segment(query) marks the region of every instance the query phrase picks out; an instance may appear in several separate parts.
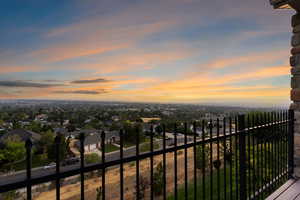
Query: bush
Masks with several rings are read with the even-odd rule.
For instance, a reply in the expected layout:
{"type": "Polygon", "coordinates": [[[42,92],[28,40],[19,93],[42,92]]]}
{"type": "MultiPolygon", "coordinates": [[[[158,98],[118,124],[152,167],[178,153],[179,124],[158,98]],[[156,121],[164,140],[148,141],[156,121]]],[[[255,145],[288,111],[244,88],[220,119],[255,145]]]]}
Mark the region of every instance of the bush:
{"type": "Polygon", "coordinates": [[[100,200],[102,199],[103,191],[103,190],[101,186],[100,187],[96,189],[96,194],[97,192],[96,197],[97,198],[95,199],[100,200]]]}
{"type": "Polygon", "coordinates": [[[145,198],[146,190],[149,186],[149,182],[146,177],[142,176],[140,176],[139,181],[140,179],[139,185],[136,185],[136,186],[135,190],[136,189],[135,193],[137,193],[138,190],[139,192],[139,200],[141,200],[145,198]]]}
{"type": "Polygon", "coordinates": [[[157,166],[154,172],[153,177],[153,189],[154,193],[156,196],[161,195],[164,187],[163,174],[163,169],[162,162],[160,162],[157,166]]]}
{"type": "Polygon", "coordinates": [[[13,200],[17,198],[18,196],[17,192],[15,191],[11,191],[7,192],[3,194],[2,193],[2,198],[1,197],[0,195],[0,199],[2,199],[3,198],[3,200],[13,200]]]}
{"type": "Polygon", "coordinates": [[[85,160],[86,164],[89,164],[96,163],[100,162],[100,156],[96,153],[90,153],[92,154],[88,154],[85,156],[85,160]]]}

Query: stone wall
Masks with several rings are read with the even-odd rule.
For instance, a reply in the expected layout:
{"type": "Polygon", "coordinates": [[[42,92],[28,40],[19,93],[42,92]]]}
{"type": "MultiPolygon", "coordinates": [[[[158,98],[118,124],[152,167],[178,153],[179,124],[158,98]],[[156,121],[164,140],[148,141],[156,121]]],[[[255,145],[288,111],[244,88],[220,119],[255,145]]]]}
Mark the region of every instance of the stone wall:
{"type": "Polygon", "coordinates": [[[294,176],[300,178],[300,14],[298,13],[292,17],[293,36],[292,37],[291,43],[292,47],[291,52],[292,56],[290,57],[291,73],[292,77],[291,78],[291,99],[293,102],[290,107],[292,109],[295,111],[295,119],[296,119],[294,128],[295,132],[295,138],[294,136],[295,146],[294,151],[295,155],[294,159],[295,167],[294,172],[294,176]]]}

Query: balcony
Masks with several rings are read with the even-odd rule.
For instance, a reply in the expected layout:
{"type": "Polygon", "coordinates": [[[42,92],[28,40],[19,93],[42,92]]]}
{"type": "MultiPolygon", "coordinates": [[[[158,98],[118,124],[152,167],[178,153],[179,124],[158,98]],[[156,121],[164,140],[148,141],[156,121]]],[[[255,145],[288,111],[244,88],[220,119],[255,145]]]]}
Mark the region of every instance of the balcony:
{"type": "MultiPolygon", "coordinates": [[[[153,127],[148,138],[149,149],[144,149],[140,143],[139,130],[136,131],[135,147],[125,148],[126,132],[120,130],[120,148],[115,152],[106,153],[101,150],[101,162],[90,164],[85,163],[84,133],[80,135],[80,163],[62,167],[59,152],[61,138],[58,134],[56,138],[56,162],[54,167],[38,170],[32,169],[32,143],[28,140],[26,144],[26,171],[18,175],[9,175],[0,177],[0,200],[12,191],[15,199],[103,199],[204,199],[262,199],[278,197],[299,184],[292,179],[294,150],[294,112],[290,110],[281,112],[261,113],[254,115],[242,115],[232,118],[217,119],[213,121],[199,123],[183,124],[183,132],[179,132],[178,124],[174,124],[173,133],[167,133],[164,125],[160,139],[154,138],[153,127]],[[67,196],[66,193],[71,190],[70,184],[78,186],[73,192],[76,196],[67,196]],[[41,190],[40,185],[50,182],[46,192],[41,190]],[[75,177],[73,183],[68,183],[67,179],[75,177]]],[[[105,132],[101,132],[101,149],[105,149],[105,132]]]]}

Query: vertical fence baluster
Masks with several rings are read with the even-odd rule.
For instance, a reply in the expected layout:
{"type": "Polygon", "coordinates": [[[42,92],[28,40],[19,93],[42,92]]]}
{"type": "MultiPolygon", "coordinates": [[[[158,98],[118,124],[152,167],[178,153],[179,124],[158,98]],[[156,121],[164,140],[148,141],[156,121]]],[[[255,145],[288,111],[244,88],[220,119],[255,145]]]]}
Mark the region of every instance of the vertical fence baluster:
{"type": "Polygon", "coordinates": [[[80,136],[80,170],[81,186],[81,200],[84,200],[85,199],[84,190],[84,165],[85,161],[84,156],[84,143],[85,137],[84,133],[81,133],[80,136]]]}
{"type": "Polygon", "coordinates": [[[223,178],[224,184],[224,200],[228,199],[227,198],[227,179],[226,174],[227,170],[226,161],[227,145],[226,130],[226,118],[223,118],[223,134],[224,138],[223,143],[223,155],[224,171],[224,180],[223,178]]]}
{"type": "Polygon", "coordinates": [[[290,143],[290,130],[291,132],[290,123],[291,117],[290,110],[287,116],[285,110],[282,114],[283,118],[285,121],[285,123],[283,125],[283,129],[285,136],[286,140],[285,145],[285,150],[286,154],[285,161],[285,166],[287,170],[287,179],[293,178],[292,177],[292,172],[290,175],[290,172],[289,167],[291,163],[289,163],[289,159],[290,157],[289,153],[290,143]]]}
{"type": "Polygon", "coordinates": [[[124,198],[124,177],[123,172],[124,174],[123,164],[124,160],[123,162],[123,151],[124,143],[123,145],[124,139],[124,137],[123,130],[120,130],[120,157],[120,200],[123,200],[124,198]]]}
{"type": "MultiPolygon", "coordinates": [[[[280,162],[279,165],[279,173],[282,175],[283,171],[282,172],[283,166],[283,162],[282,158],[283,150],[283,140],[284,140],[281,128],[281,111],[278,111],[277,114],[277,133],[279,137],[278,137],[279,153],[278,158],[278,162],[280,162]]],[[[278,184],[281,184],[281,178],[284,176],[281,176],[279,180],[278,179],[278,184]]]]}
{"type": "MultiPolygon", "coordinates": [[[[206,180],[205,182],[206,174],[206,163],[209,161],[206,161],[206,155],[207,157],[206,152],[207,154],[206,149],[205,136],[206,138],[205,127],[204,120],[202,120],[202,153],[201,151],[202,155],[203,162],[202,165],[202,195],[203,199],[206,199],[206,180]]],[[[201,163],[198,164],[201,165],[201,163]]]]}
{"type": "Polygon", "coordinates": [[[220,159],[220,140],[219,142],[220,134],[220,129],[219,118],[217,118],[217,158],[216,162],[218,163],[216,163],[217,173],[217,199],[220,200],[220,192],[221,194],[220,185],[220,166],[217,166],[221,164],[220,159]]]}
{"type": "Polygon", "coordinates": [[[140,137],[139,130],[140,129],[136,128],[136,158],[137,156],[136,163],[136,185],[137,189],[136,194],[136,199],[139,200],[140,198],[140,189],[139,185],[140,187],[139,181],[140,183],[139,176],[139,149],[140,137]]]}
{"type": "Polygon", "coordinates": [[[229,162],[229,166],[230,170],[229,172],[230,188],[230,200],[234,199],[233,198],[233,180],[232,175],[233,177],[232,160],[233,158],[232,157],[233,153],[232,148],[232,119],[230,116],[229,121],[229,136],[230,134],[229,141],[229,145],[230,153],[229,160],[230,158],[229,162]]]}
{"type": "MultiPolygon", "coordinates": [[[[261,121],[263,120],[261,112],[258,116],[258,121],[257,119],[259,127],[258,131],[259,141],[258,157],[259,159],[259,167],[260,171],[259,178],[260,176],[259,183],[259,189],[261,190],[263,187],[263,156],[262,154],[263,150],[262,146],[263,140],[261,136],[261,128],[262,130],[261,123],[262,125],[261,121]]],[[[259,197],[261,199],[263,199],[263,196],[261,191],[260,190],[259,197]]]]}
{"type": "Polygon", "coordinates": [[[282,144],[282,149],[284,153],[284,155],[282,157],[282,165],[283,169],[282,169],[285,174],[284,178],[288,178],[288,173],[285,173],[287,169],[287,159],[288,161],[287,157],[287,153],[286,149],[287,145],[287,141],[288,137],[286,132],[285,129],[285,124],[287,124],[283,121],[285,121],[284,115],[284,111],[282,110],[280,113],[280,117],[281,125],[280,123],[281,131],[280,129],[282,136],[283,139],[282,144]]]}
{"type": "Polygon", "coordinates": [[[188,162],[187,147],[186,148],[187,144],[187,123],[184,123],[184,146],[185,144],[184,153],[184,168],[185,172],[184,176],[185,192],[185,199],[188,199],[188,170],[187,166],[188,162]]]}
{"type": "Polygon", "coordinates": [[[150,133],[150,149],[151,153],[150,160],[150,199],[153,200],[154,196],[153,189],[153,175],[154,171],[153,166],[154,165],[153,154],[154,149],[153,146],[153,137],[154,133],[153,131],[153,127],[151,124],[150,133]]]}
{"type": "MultiPolygon", "coordinates": [[[[264,160],[264,165],[263,170],[264,168],[263,183],[263,187],[266,187],[268,182],[268,178],[269,174],[268,175],[269,170],[268,169],[268,151],[267,146],[268,136],[263,132],[264,141],[263,148],[264,157],[263,162],[264,160]]],[[[268,124],[267,114],[265,111],[263,114],[263,121],[262,121],[264,128],[263,130],[266,131],[268,131],[268,128],[272,129],[272,127],[266,127],[267,122],[268,124]]],[[[264,190],[263,194],[263,198],[265,196],[266,190],[264,190]]],[[[269,187],[266,189],[269,190],[269,187]]]]}
{"type": "Polygon", "coordinates": [[[212,121],[212,119],[210,119],[209,129],[210,129],[209,133],[210,143],[210,200],[214,199],[213,198],[213,151],[212,136],[213,138],[212,133],[213,135],[212,130],[213,126],[212,121]]]}
{"type": "Polygon", "coordinates": [[[280,136],[279,140],[280,146],[280,155],[279,159],[280,165],[280,174],[282,174],[282,178],[280,178],[279,183],[280,184],[282,184],[282,181],[285,176],[284,175],[284,162],[283,158],[284,154],[284,139],[285,141],[284,135],[282,131],[282,117],[281,113],[283,112],[279,111],[278,114],[278,122],[279,120],[278,128],[278,132],[280,136]]]}
{"type": "Polygon", "coordinates": [[[166,166],[167,168],[166,163],[166,128],[164,124],[163,127],[163,200],[166,200],[166,187],[167,183],[166,174],[166,166]]]}
{"type": "Polygon", "coordinates": [[[25,144],[26,150],[26,171],[27,187],[27,200],[31,200],[32,198],[32,191],[31,176],[32,160],[31,152],[32,148],[32,141],[29,139],[27,139],[25,144]]]}
{"type": "Polygon", "coordinates": [[[56,166],[56,199],[59,200],[60,198],[60,180],[59,176],[60,170],[60,145],[62,137],[59,133],[55,138],[55,150],[56,166]]]}
{"type": "Polygon", "coordinates": [[[251,127],[250,124],[250,117],[248,113],[247,117],[246,126],[248,128],[247,135],[247,143],[248,143],[246,148],[247,150],[247,161],[248,179],[247,192],[248,190],[248,198],[251,197],[251,183],[252,185],[251,180],[251,153],[250,155],[251,150],[250,133],[249,128],[251,127]]]}
{"type": "Polygon", "coordinates": [[[197,131],[196,122],[194,122],[193,125],[193,150],[194,170],[194,200],[198,199],[197,198],[197,156],[196,141],[197,131]]]}
{"type": "Polygon", "coordinates": [[[235,178],[236,176],[235,181],[236,196],[235,199],[239,199],[239,179],[238,158],[239,158],[238,155],[238,137],[239,139],[238,132],[238,120],[236,116],[235,119],[235,147],[235,178]]]}
{"type": "Polygon", "coordinates": [[[174,192],[175,200],[179,199],[178,198],[178,194],[177,181],[177,126],[175,123],[174,128],[174,144],[175,148],[174,155],[174,192]]]}
{"type": "MultiPolygon", "coordinates": [[[[275,172],[274,172],[272,177],[272,181],[274,181],[274,187],[271,189],[276,189],[278,186],[278,179],[277,179],[280,174],[280,163],[279,158],[280,154],[279,138],[280,135],[278,133],[278,126],[277,121],[278,121],[277,117],[277,113],[276,110],[273,114],[272,121],[274,128],[273,138],[274,142],[271,142],[272,147],[274,144],[274,151],[272,152],[271,153],[272,160],[271,161],[273,165],[275,162],[275,172]]],[[[269,140],[272,141],[272,139],[269,140]]]]}
{"type": "MultiPolygon", "coordinates": [[[[102,155],[101,153],[102,164],[106,163],[105,162],[105,133],[106,132],[102,131],[101,136],[101,149],[102,155]]],[[[105,183],[105,177],[106,179],[105,173],[106,169],[105,166],[103,166],[102,171],[102,200],[105,200],[105,194],[106,190],[105,183]]]]}
{"type": "Polygon", "coordinates": [[[140,147],[140,135],[138,127],[136,129],[136,143],[135,148],[137,160],[136,158],[136,174],[135,172],[136,178],[136,184],[137,188],[136,195],[136,199],[139,200],[140,198],[140,159],[139,161],[140,150],[139,145],[140,147]]]}
{"type": "Polygon", "coordinates": [[[273,182],[276,177],[277,173],[278,175],[278,170],[277,151],[278,150],[277,146],[277,142],[276,125],[276,121],[275,112],[271,112],[271,119],[269,119],[270,122],[272,127],[271,129],[272,133],[271,136],[267,136],[269,137],[269,147],[268,149],[270,153],[269,154],[270,158],[269,159],[269,167],[271,176],[268,182],[272,181],[271,182],[271,187],[268,187],[272,190],[269,192],[272,192],[276,187],[276,182],[277,181],[273,182]]]}
{"type": "MultiPolygon", "coordinates": [[[[253,198],[255,198],[255,193],[257,190],[256,184],[257,180],[256,167],[256,158],[255,154],[256,150],[256,143],[254,135],[255,131],[256,130],[250,130],[252,131],[248,133],[251,134],[252,144],[252,157],[253,169],[252,180],[253,198]]],[[[254,129],[255,129],[255,117],[256,116],[252,115],[250,120],[251,120],[250,126],[254,129]]]]}
{"type": "Polygon", "coordinates": [[[244,115],[240,115],[238,118],[238,122],[239,138],[239,167],[240,185],[240,192],[239,190],[240,196],[240,200],[246,200],[247,196],[246,179],[246,141],[245,137],[246,133],[245,126],[245,117],[244,115]]]}
{"type": "Polygon", "coordinates": [[[288,119],[289,121],[288,140],[289,144],[288,145],[289,149],[288,158],[288,171],[289,179],[293,178],[294,168],[294,112],[293,110],[289,110],[289,115],[288,119]]]}
{"type": "Polygon", "coordinates": [[[281,111],[278,111],[276,115],[277,115],[277,132],[276,134],[278,135],[278,139],[277,142],[278,140],[279,150],[278,158],[279,166],[279,170],[280,178],[278,178],[278,184],[281,184],[283,172],[282,170],[283,168],[283,162],[282,157],[283,151],[282,144],[284,143],[282,143],[284,139],[283,136],[281,128],[281,111]]]}

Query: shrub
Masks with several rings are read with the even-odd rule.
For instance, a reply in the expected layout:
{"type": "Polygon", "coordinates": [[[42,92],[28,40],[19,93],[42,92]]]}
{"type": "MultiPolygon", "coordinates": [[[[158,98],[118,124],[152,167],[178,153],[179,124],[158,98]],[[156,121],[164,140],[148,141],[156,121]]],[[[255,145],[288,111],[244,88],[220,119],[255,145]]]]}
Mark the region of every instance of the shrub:
{"type": "Polygon", "coordinates": [[[141,200],[145,198],[146,190],[149,186],[149,182],[146,177],[142,176],[141,175],[139,179],[140,181],[138,186],[137,184],[135,188],[136,190],[135,192],[136,194],[139,189],[139,200],[141,200]]]}
{"type": "Polygon", "coordinates": [[[96,153],[90,153],[92,154],[88,154],[85,156],[85,160],[86,164],[89,164],[96,163],[100,162],[100,156],[96,153]]]}
{"type": "Polygon", "coordinates": [[[97,195],[96,193],[96,200],[101,200],[102,199],[103,191],[101,186],[97,188],[96,191],[97,195]]]}
{"type": "Polygon", "coordinates": [[[153,177],[153,188],[154,194],[158,196],[158,195],[162,194],[163,188],[164,188],[163,173],[163,169],[162,162],[160,162],[157,166],[154,172],[153,177]]]}
{"type": "Polygon", "coordinates": [[[204,169],[208,166],[209,162],[208,162],[210,158],[210,149],[207,145],[201,146],[203,145],[198,145],[196,149],[196,167],[199,169],[204,169]]]}

